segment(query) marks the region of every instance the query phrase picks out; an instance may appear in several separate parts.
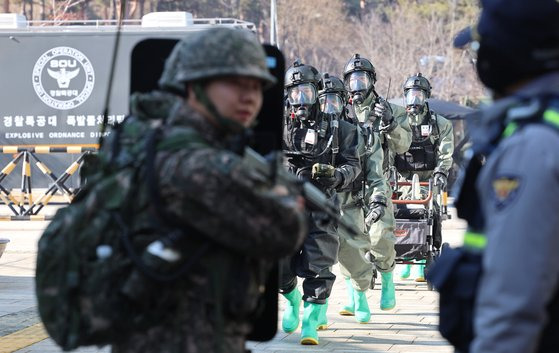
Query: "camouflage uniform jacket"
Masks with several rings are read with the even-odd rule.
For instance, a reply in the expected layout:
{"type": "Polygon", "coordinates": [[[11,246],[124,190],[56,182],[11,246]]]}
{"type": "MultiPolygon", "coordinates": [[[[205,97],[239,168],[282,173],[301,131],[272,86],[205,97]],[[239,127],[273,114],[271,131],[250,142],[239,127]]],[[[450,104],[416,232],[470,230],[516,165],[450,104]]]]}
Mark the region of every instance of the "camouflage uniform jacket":
{"type": "Polygon", "coordinates": [[[181,101],[172,110],[170,118],[164,129],[164,138],[190,129],[204,142],[194,144],[173,153],[158,152],[157,160],[160,194],[166,210],[178,218],[187,222],[200,233],[193,234],[183,252],[194,253],[203,243],[210,242],[211,250],[204,255],[181,280],[180,299],[166,321],[157,324],[145,331],[127,337],[124,342],[113,346],[113,352],[155,352],[159,353],[200,352],[244,352],[245,336],[249,333],[251,316],[257,309],[267,275],[273,260],[290,255],[301,246],[306,230],[304,214],[296,210],[292,197],[279,197],[270,192],[270,185],[256,178],[241,164],[242,158],[228,149],[225,143],[228,137],[222,134],[204,118],[181,101]]]}

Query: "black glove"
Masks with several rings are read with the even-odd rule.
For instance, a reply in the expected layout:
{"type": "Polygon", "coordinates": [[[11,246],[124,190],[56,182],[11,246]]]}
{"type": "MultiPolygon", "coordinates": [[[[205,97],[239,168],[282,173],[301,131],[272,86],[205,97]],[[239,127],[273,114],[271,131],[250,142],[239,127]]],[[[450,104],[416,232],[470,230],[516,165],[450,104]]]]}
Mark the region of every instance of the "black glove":
{"type": "Polygon", "coordinates": [[[334,189],[336,188],[343,183],[343,174],[337,169],[335,169],[333,177],[321,176],[315,178],[316,182],[322,186],[327,189],[334,189]]]}
{"type": "Polygon", "coordinates": [[[444,173],[440,172],[436,172],[434,175],[434,185],[438,186],[441,190],[446,190],[447,182],[447,177],[444,173]]]}
{"type": "Polygon", "coordinates": [[[393,120],[392,112],[390,107],[387,101],[383,99],[379,99],[377,103],[375,103],[374,108],[374,115],[378,118],[380,118],[383,126],[387,126],[391,124],[393,120]]]}
{"type": "Polygon", "coordinates": [[[387,207],[386,200],[385,196],[375,196],[370,206],[367,214],[365,220],[367,226],[370,227],[374,223],[380,220],[385,213],[385,208],[387,207]]]}

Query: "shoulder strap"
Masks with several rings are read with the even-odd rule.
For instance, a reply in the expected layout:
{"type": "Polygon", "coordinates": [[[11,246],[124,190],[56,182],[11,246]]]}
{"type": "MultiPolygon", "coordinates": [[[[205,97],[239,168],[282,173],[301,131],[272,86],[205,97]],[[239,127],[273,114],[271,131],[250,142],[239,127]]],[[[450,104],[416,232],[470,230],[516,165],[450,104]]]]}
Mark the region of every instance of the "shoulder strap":
{"type": "Polygon", "coordinates": [[[436,127],[437,132],[435,138],[435,145],[438,146],[440,142],[440,128],[438,122],[437,115],[435,112],[431,111],[429,111],[430,120],[433,122],[432,125],[432,126],[436,127]]]}
{"type": "MultiPolygon", "coordinates": [[[[145,162],[146,166],[146,179],[153,208],[158,219],[167,227],[177,229],[174,231],[169,232],[162,237],[161,241],[171,247],[177,247],[186,236],[191,237],[199,234],[199,231],[186,222],[164,211],[164,207],[159,190],[159,183],[155,163],[157,147],[161,147],[157,143],[162,134],[162,127],[157,127],[150,132],[145,144],[146,158],[145,162]]],[[[188,271],[195,262],[205,253],[209,250],[210,242],[204,242],[198,251],[176,271],[170,274],[155,273],[145,266],[139,255],[134,251],[129,238],[130,234],[123,232],[123,241],[131,258],[143,273],[159,281],[170,281],[178,278],[188,271]]],[[[195,137],[194,131],[192,133],[178,135],[168,146],[179,147],[178,142],[182,141],[184,146],[191,142],[200,142],[195,137]]],[[[123,223],[121,219],[119,223],[123,223]]]]}
{"type": "Polygon", "coordinates": [[[186,222],[163,211],[164,209],[159,190],[159,182],[155,165],[156,153],[157,150],[177,150],[193,144],[208,145],[194,130],[185,129],[185,133],[178,134],[161,141],[162,129],[160,126],[151,131],[145,143],[146,158],[145,162],[146,168],[146,177],[151,199],[157,216],[166,224],[185,229],[187,233],[197,234],[199,232],[193,228],[186,222]]]}
{"type": "Polygon", "coordinates": [[[345,108],[346,108],[346,117],[351,123],[355,123],[355,124],[359,123],[355,110],[354,106],[351,104],[347,104],[345,108]]]}
{"type": "Polygon", "coordinates": [[[340,121],[336,118],[332,118],[330,122],[332,127],[331,131],[333,136],[332,147],[332,165],[335,166],[336,164],[336,157],[339,151],[339,127],[340,121]]]}

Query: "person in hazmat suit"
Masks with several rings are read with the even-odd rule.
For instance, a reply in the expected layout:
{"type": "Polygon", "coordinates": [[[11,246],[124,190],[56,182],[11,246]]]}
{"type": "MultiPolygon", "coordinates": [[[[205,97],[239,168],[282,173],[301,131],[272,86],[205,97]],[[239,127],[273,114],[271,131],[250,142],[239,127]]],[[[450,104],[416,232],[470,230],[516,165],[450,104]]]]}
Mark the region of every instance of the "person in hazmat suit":
{"type": "MultiPolygon", "coordinates": [[[[351,124],[340,120],[337,115],[321,111],[318,96],[321,78],[318,70],[297,60],[285,73],[285,88],[287,97],[284,130],[284,153],[287,158],[288,169],[300,178],[311,182],[327,195],[330,199],[335,200],[337,192],[349,189],[360,172],[357,129],[351,124]]],[[[282,320],[282,327],[285,332],[294,332],[302,321],[301,344],[315,345],[319,343],[317,329],[325,324],[327,304],[336,276],[332,273],[332,267],[338,260],[339,239],[336,225],[324,219],[324,215],[314,211],[308,211],[309,231],[301,248],[295,255],[283,262],[280,283],[280,291],[287,301],[282,320]],[[297,288],[297,277],[303,278],[302,284],[303,294],[297,288]],[[300,308],[301,300],[304,304],[302,319],[300,319],[300,308]]]]}
{"type": "MultiPolygon", "coordinates": [[[[404,102],[407,115],[413,136],[410,148],[404,153],[391,156],[393,165],[404,181],[412,181],[415,174],[420,182],[427,182],[433,177],[433,195],[440,196],[446,189],[448,175],[453,162],[454,138],[452,123],[444,117],[429,109],[429,105],[426,100],[431,97],[431,84],[420,72],[407,78],[403,86],[404,102]]],[[[435,197],[433,201],[434,211],[434,220],[432,230],[433,244],[436,249],[440,249],[442,240],[441,229],[442,225],[441,204],[441,198],[435,197]]],[[[421,260],[419,265],[413,266],[409,264],[403,266],[400,277],[406,279],[410,277],[410,272],[413,267],[416,282],[425,282],[424,274],[425,260],[421,260]]],[[[403,194],[399,197],[406,198],[411,197],[409,187],[405,187],[400,190],[403,194]]]]}
{"type": "MultiPolygon", "coordinates": [[[[322,111],[338,115],[340,119],[347,120],[355,124],[359,133],[359,143],[358,148],[361,164],[361,173],[354,182],[350,190],[338,193],[343,212],[343,217],[349,222],[357,226],[361,232],[357,238],[342,228],[337,229],[340,239],[339,260],[341,272],[345,280],[348,293],[348,304],[340,311],[340,315],[355,316],[356,322],[363,323],[369,322],[371,314],[367,299],[367,291],[370,287],[375,275],[372,264],[364,255],[371,250],[371,240],[369,233],[372,224],[379,220],[383,215],[390,200],[385,197],[390,193],[388,184],[382,170],[383,158],[383,152],[380,140],[369,124],[348,120],[346,116],[346,107],[348,95],[342,80],[336,77],[324,74],[322,88],[319,94],[320,107],[322,111]]],[[[393,258],[389,252],[388,261],[392,262],[393,258]]],[[[377,262],[382,263],[383,259],[378,257],[377,262]]]]}
{"type": "MultiPolygon", "coordinates": [[[[354,54],[345,65],[343,74],[344,84],[349,94],[349,101],[347,107],[347,118],[356,123],[360,123],[372,128],[382,147],[383,153],[383,161],[382,170],[387,178],[389,174],[389,151],[393,153],[403,153],[408,150],[411,143],[411,131],[404,108],[389,103],[375,91],[376,71],[370,60],[363,58],[358,54],[354,54]]],[[[371,251],[367,254],[376,267],[372,270],[377,270],[381,275],[381,292],[380,309],[385,310],[391,310],[396,306],[395,289],[393,281],[393,272],[395,265],[394,234],[395,222],[393,205],[389,201],[392,197],[391,189],[387,189],[385,196],[387,201],[385,211],[378,221],[371,225],[369,236],[371,240],[371,251]]],[[[352,296],[351,295],[347,306],[351,307],[352,296]]]]}

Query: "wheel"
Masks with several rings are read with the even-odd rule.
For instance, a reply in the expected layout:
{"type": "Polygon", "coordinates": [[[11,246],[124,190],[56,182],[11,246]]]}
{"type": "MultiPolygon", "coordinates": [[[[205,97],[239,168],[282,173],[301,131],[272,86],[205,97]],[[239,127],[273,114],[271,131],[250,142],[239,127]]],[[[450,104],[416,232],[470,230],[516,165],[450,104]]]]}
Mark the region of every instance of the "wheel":
{"type": "MultiPolygon", "coordinates": [[[[436,259],[435,255],[433,251],[430,251],[427,256],[424,271],[424,276],[426,279],[431,266],[433,265],[436,260],[436,259]]],[[[431,283],[429,282],[427,282],[427,286],[428,290],[432,291],[434,289],[431,283]]]]}

